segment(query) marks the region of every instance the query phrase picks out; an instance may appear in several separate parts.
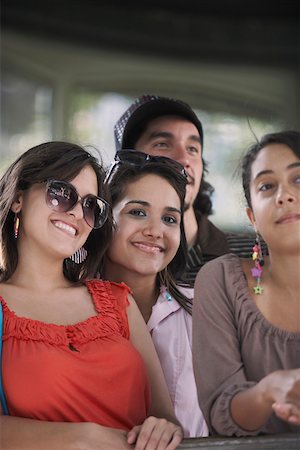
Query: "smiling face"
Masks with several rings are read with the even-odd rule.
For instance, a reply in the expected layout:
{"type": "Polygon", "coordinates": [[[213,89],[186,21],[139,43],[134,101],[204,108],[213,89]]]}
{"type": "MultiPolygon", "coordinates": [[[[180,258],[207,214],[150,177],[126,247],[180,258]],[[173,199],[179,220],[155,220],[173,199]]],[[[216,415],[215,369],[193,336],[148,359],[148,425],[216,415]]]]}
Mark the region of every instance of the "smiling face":
{"type": "Polygon", "coordinates": [[[180,205],[180,200],[174,188],[163,178],[155,174],[147,174],[127,185],[123,198],[113,207],[113,214],[117,227],[111,244],[107,253],[107,260],[106,264],[107,272],[115,280],[125,280],[132,275],[151,276],[155,278],[157,273],[167,266],[177,253],[180,241],[180,222],[181,218],[180,205]]]}
{"type": "Polygon", "coordinates": [[[288,248],[293,251],[299,251],[300,235],[300,160],[292,151],[289,147],[283,144],[270,144],[261,150],[252,165],[250,190],[252,209],[248,209],[248,215],[255,228],[259,231],[269,246],[270,250],[281,247],[288,248]]]}
{"type": "Polygon", "coordinates": [[[202,150],[199,133],[195,125],[182,117],[174,116],[162,116],[150,121],[145,131],[140,137],[135,145],[135,149],[153,155],[158,155],[168,157],[177,161],[183,165],[188,175],[188,182],[185,199],[186,207],[192,206],[199,190],[203,171],[202,150]]]}
{"type": "MultiPolygon", "coordinates": [[[[82,207],[78,202],[72,210],[65,212],[57,212],[48,207],[45,200],[45,183],[33,185],[30,189],[22,192],[17,200],[13,203],[12,208],[13,212],[19,212],[21,225],[18,240],[19,252],[26,248],[26,251],[37,252],[40,250],[44,253],[63,259],[71,255],[84,244],[90,233],[91,229],[84,219],[82,207]]],[[[98,195],[97,177],[94,171],[90,166],[85,166],[71,182],[76,189],[81,198],[89,194],[98,195]]]]}

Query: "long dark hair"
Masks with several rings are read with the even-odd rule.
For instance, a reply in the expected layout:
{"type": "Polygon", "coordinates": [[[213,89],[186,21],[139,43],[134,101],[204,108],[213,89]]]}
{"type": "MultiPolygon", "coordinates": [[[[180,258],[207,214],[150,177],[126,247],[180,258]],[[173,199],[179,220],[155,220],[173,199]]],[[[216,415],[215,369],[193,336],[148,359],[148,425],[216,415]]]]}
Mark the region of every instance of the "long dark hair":
{"type": "Polygon", "coordinates": [[[166,179],[175,190],[179,197],[180,201],[181,218],[180,229],[180,243],[176,254],[167,267],[157,274],[157,283],[159,287],[164,285],[177,302],[186,310],[191,314],[191,300],[184,295],[178,288],[176,283],[176,279],[180,278],[184,271],[186,266],[187,256],[187,245],[183,222],[184,204],[186,189],[186,185],[187,181],[185,176],[169,164],[154,161],[148,162],[138,165],[133,165],[127,162],[121,162],[117,163],[109,178],[108,183],[111,198],[112,208],[124,197],[127,185],[139,179],[148,174],[154,174],[166,179]]]}
{"type": "MultiPolygon", "coordinates": [[[[0,181],[0,232],[1,254],[0,281],[6,281],[13,275],[18,263],[18,253],[16,241],[13,231],[14,214],[10,208],[17,196],[18,192],[26,190],[36,183],[40,183],[52,178],[65,181],[71,181],[85,166],[90,166],[96,174],[98,186],[98,195],[109,201],[109,196],[103,182],[105,171],[95,158],[83,148],[73,143],[55,141],[44,143],[36,146],[23,153],[7,170],[0,181]]],[[[65,259],[63,268],[66,278],[74,282],[87,280],[85,279],[95,277],[99,269],[99,264],[111,238],[112,230],[112,216],[110,211],[109,216],[102,228],[92,230],[84,246],[88,253],[86,260],[80,264],[75,264],[69,259],[65,259]]]]}
{"type": "Polygon", "coordinates": [[[255,161],[258,155],[263,148],[270,144],[284,144],[288,146],[296,156],[300,159],[300,132],[288,130],[275,133],[265,134],[261,139],[257,141],[249,147],[246,153],[243,157],[241,165],[242,173],[242,181],[244,192],[245,197],[248,205],[251,209],[250,181],[251,183],[251,171],[253,162],[255,161]]]}

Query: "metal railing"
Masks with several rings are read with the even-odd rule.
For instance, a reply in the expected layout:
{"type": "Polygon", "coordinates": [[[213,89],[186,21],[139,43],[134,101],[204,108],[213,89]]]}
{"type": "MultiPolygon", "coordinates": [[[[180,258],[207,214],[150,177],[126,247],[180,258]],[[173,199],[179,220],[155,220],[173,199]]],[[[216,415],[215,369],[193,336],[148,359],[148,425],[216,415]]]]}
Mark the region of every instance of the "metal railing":
{"type": "Polygon", "coordinates": [[[298,433],[294,433],[270,435],[237,438],[227,437],[218,437],[194,438],[184,439],[178,448],[181,450],[300,450],[300,432],[298,433]]]}

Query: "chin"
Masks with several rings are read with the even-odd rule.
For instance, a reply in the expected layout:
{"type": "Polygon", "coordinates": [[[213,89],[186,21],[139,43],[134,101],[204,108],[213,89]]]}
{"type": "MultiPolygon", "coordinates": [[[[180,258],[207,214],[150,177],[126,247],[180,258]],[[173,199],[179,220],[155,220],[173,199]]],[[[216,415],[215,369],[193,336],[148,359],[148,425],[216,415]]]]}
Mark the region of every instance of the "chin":
{"type": "Polygon", "coordinates": [[[188,209],[192,208],[194,202],[191,197],[187,197],[185,198],[184,207],[184,211],[188,210],[188,209]]]}
{"type": "Polygon", "coordinates": [[[193,206],[195,199],[192,195],[188,195],[189,194],[188,191],[186,197],[185,195],[184,208],[185,211],[193,206]]]}

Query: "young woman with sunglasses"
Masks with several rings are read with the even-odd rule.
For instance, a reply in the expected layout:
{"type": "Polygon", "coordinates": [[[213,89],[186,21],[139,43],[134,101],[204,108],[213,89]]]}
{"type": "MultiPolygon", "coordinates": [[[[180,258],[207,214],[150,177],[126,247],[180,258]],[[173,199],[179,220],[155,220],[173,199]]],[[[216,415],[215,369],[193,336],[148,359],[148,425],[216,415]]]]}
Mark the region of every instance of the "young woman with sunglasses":
{"type": "Polygon", "coordinates": [[[185,268],[187,251],[186,240],[183,228],[183,210],[187,179],[181,164],[169,158],[150,156],[136,151],[122,150],[117,153],[115,160],[109,168],[106,180],[110,190],[115,228],[112,242],[106,253],[104,271],[104,278],[118,282],[125,282],[130,288],[152,336],[165,376],[176,414],[183,427],[185,437],[208,436],[207,428],[197,401],[197,394],[192,365],[191,340],[191,307],[194,289],[176,285],[175,281],[185,268]]]}
{"type": "Polygon", "coordinates": [[[199,401],[212,434],[240,436],[289,432],[300,433],[300,133],[294,130],[265,135],[251,147],[243,159],[242,168],[243,185],[247,204],[247,214],[257,234],[257,240],[253,248],[252,259],[240,259],[231,253],[205,265],[197,275],[193,311],[193,354],[199,401]],[[269,257],[262,255],[260,248],[260,234],[268,245],[269,257]]]}
{"type": "Polygon", "coordinates": [[[6,408],[2,407],[1,424],[2,449],[34,450],[67,449],[117,450],[133,448],[142,449],[175,449],[182,438],[182,431],[176,419],[157,355],[141,315],[126,286],[94,279],[99,270],[99,264],[110,240],[112,228],[112,221],[103,180],[104,172],[93,156],[79,146],[63,142],[50,142],[34,147],[22,155],[8,169],[0,181],[0,220],[1,242],[0,297],[4,317],[2,367],[3,384],[9,415],[2,415],[6,408]]]}

